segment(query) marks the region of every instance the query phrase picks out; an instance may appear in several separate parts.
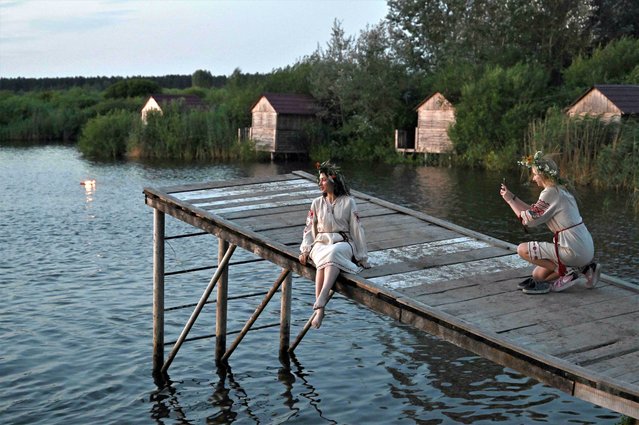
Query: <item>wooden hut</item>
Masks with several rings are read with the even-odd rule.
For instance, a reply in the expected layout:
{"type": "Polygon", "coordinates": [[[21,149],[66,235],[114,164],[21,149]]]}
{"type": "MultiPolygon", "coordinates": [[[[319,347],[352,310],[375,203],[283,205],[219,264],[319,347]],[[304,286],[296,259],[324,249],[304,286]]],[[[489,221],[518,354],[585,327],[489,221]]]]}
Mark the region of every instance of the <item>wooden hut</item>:
{"type": "Polygon", "coordinates": [[[178,104],[183,110],[200,109],[206,109],[206,104],[197,96],[191,95],[154,94],[149,97],[145,103],[141,111],[141,119],[145,124],[147,121],[147,116],[150,112],[155,111],[161,114],[170,104],[178,104]]]}
{"type": "Polygon", "coordinates": [[[272,158],[277,154],[307,154],[309,141],[304,128],[315,121],[318,109],[315,100],[310,96],[298,94],[265,93],[251,106],[252,126],[250,130],[250,137],[256,144],[256,150],[270,152],[272,158]]]}
{"type": "Polygon", "coordinates": [[[415,131],[415,135],[414,152],[423,153],[447,153],[453,150],[453,146],[448,134],[448,130],[455,122],[455,110],[452,104],[440,93],[436,92],[424,100],[415,108],[418,115],[418,122],[415,131]]]}
{"type": "Polygon", "coordinates": [[[595,85],[587,91],[580,97],[567,109],[566,113],[570,116],[595,116],[606,122],[618,122],[623,118],[629,116],[635,116],[639,115],[639,85],[595,85]]]}

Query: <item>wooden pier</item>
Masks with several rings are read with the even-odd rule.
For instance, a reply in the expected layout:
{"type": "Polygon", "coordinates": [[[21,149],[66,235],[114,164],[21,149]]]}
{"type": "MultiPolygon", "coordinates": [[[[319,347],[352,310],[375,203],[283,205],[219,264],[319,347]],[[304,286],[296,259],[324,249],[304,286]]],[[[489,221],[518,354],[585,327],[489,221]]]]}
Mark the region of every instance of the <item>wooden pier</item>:
{"type": "MultiPolygon", "coordinates": [[[[639,293],[637,286],[604,275],[596,288],[573,287],[563,292],[531,297],[516,289],[517,282],[530,275],[531,266],[518,257],[514,245],[353,190],[367,235],[371,267],[359,275],[341,274],[334,288],[337,292],[380,313],[417,328],[572,395],[631,417],[639,418],[639,293]]],[[[216,285],[216,360],[226,360],[257,320],[263,308],[277,292],[281,292],[280,354],[292,351],[304,335],[309,323],[294,342],[290,343],[291,273],[314,280],[315,271],[312,266],[302,266],[298,260],[298,251],[307,211],[313,198],[320,196],[315,176],[302,172],[285,175],[169,187],[144,189],[146,204],[154,209],[154,336],[153,366],[155,372],[166,372],[202,308],[216,285]],[[164,358],[164,275],[165,213],[219,239],[216,271],[169,356],[164,358]],[[228,289],[228,264],[236,246],[282,267],[282,272],[233,343],[227,348],[226,320],[228,289]]]]}

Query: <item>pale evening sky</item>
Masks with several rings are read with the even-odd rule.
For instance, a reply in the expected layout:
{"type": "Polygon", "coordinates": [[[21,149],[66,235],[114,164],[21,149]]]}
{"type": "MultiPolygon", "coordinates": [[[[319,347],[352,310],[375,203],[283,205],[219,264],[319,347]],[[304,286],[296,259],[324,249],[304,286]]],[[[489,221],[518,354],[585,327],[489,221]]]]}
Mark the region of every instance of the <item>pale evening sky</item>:
{"type": "Polygon", "coordinates": [[[190,74],[199,69],[208,70],[214,75],[230,75],[237,67],[244,73],[264,73],[293,64],[316,50],[318,46],[324,48],[329,40],[334,20],[340,20],[347,35],[357,36],[368,24],[372,26],[383,20],[387,12],[386,0],[80,0],[0,0],[0,77],[13,78],[17,77],[130,76],[159,76],[173,74],[190,74]]]}

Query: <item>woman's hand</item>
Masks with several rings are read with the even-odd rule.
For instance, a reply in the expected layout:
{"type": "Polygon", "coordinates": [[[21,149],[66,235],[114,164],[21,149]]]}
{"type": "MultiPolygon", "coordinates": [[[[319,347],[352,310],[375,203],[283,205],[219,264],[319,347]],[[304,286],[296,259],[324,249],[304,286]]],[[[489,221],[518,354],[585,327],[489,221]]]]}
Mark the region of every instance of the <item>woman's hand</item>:
{"type": "Polygon", "coordinates": [[[371,268],[371,266],[366,260],[358,262],[360,263],[358,264],[365,269],[367,269],[371,268]]]}
{"type": "Polygon", "coordinates": [[[301,253],[299,256],[299,260],[302,265],[306,265],[306,264],[308,257],[308,253],[301,253]]]}
{"type": "Polygon", "coordinates": [[[514,198],[514,194],[511,192],[509,190],[505,184],[503,182],[500,187],[500,194],[505,201],[507,202],[513,199],[514,198]]]}

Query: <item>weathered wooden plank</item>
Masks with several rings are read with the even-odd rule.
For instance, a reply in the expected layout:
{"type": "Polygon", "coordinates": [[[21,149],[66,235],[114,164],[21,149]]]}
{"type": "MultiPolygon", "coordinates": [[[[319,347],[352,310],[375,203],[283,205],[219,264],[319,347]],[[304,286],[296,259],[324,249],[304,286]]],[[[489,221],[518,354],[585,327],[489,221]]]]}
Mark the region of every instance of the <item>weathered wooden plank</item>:
{"type": "MultiPolygon", "coordinates": [[[[426,304],[437,303],[437,299],[434,295],[458,290],[458,289],[470,286],[485,285],[489,288],[494,288],[495,293],[507,292],[516,290],[516,283],[531,275],[532,267],[527,264],[520,268],[507,269],[479,275],[465,276],[459,279],[435,282],[402,289],[398,290],[408,296],[416,297],[421,296],[422,300],[431,300],[426,304]]],[[[459,292],[455,292],[457,297],[459,292]]]]}
{"type": "MultiPolygon", "coordinates": [[[[393,275],[404,274],[420,270],[429,269],[427,271],[434,270],[438,267],[445,266],[483,259],[495,258],[500,256],[509,255],[503,248],[490,246],[472,250],[468,250],[423,256],[401,262],[383,263],[372,263],[376,266],[378,265],[384,267],[376,267],[362,272],[362,276],[368,278],[376,278],[393,275]]],[[[382,260],[387,261],[389,257],[384,256],[382,260]]]]}
{"type": "MultiPolygon", "coordinates": [[[[589,350],[579,351],[567,354],[564,358],[568,361],[581,366],[591,368],[597,370],[597,364],[609,359],[613,360],[618,357],[633,352],[639,351],[639,341],[635,338],[630,339],[624,339],[606,343],[597,340],[598,344],[589,350]]],[[[604,370],[609,367],[604,366],[600,369],[604,370]]]]}
{"type": "MultiPolygon", "coordinates": [[[[481,322],[485,325],[489,326],[496,332],[500,333],[515,329],[531,327],[540,321],[539,317],[543,314],[544,329],[548,330],[560,328],[576,323],[587,323],[587,322],[639,311],[639,305],[636,298],[626,297],[616,299],[613,306],[609,298],[603,296],[597,297],[581,297],[575,288],[574,296],[579,298],[579,304],[575,306],[569,306],[561,302],[553,303],[551,298],[550,303],[540,306],[538,302],[527,303],[528,308],[519,310],[514,313],[505,313],[493,316],[481,322]],[[561,304],[561,308],[554,307],[561,304]]],[[[535,332],[537,329],[530,329],[529,332],[535,332]]]]}
{"type": "MultiPolygon", "coordinates": [[[[534,347],[538,350],[560,358],[575,352],[582,352],[596,347],[602,344],[612,343],[621,339],[638,337],[636,322],[639,318],[639,313],[629,313],[617,318],[609,318],[557,328],[545,330],[533,334],[526,332],[509,332],[508,336],[511,340],[534,347]]],[[[541,319],[539,327],[545,322],[541,319]]],[[[535,329],[531,327],[523,330],[535,329]]]]}
{"type": "Polygon", "coordinates": [[[269,182],[226,188],[205,189],[193,191],[177,193],[173,195],[176,199],[193,204],[203,204],[214,201],[224,199],[232,200],[245,198],[249,199],[258,194],[262,197],[268,197],[284,193],[298,194],[311,192],[317,195],[317,188],[309,185],[302,180],[290,180],[276,183],[269,182]]]}
{"type": "Polygon", "coordinates": [[[439,267],[433,269],[423,270],[369,279],[374,283],[394,290],[414,286],[445,280],[450,280],[457,279],[462,277],[494,272],[511,268],[518,268],[523,266],[521,259],[515,255],[510,255],[501,257],[486,259],[461,263],[439,267]]]}
{"type": "Polygon", "coordinates": [[[639,351],[632,351],[613,358],[610,358],[592,365],[591,364],[591,369],[609,377],[626,382],[635,383],[639,381],[639,351]]]}
{"type": "Polygon", "coordinates": [[[176,195],[177,193],[194,191],[199,190],[205,190],[213,188],[225,188],[237,186],[244,186],[250,184],[255,184],[278,181],[295,180],[299,180],[300,176],[293,174],[281,174],[283,175],[268,176],[248,177],[237,179],[221,180],[206,182],[193,183],[169,186],[159,188],[158,191],[163,193],[176,195]]]}
{"type": "MultiPolygon", "coordinates": [[[[528,295],[516,289],[516,282],[520,279],[514,279],[510,282],[501,282],[484,285],[482,295],[474,298],[470,297],[466,299],[452,300],[444,297],[438,298],[432,295],[428,297],[430,303],[449,313],[475,323],[482,323],[487,326],[492,324],[494,320],[509,314],[513,316],[526,311],[537,311],[539,318],[546,311],[554,310],[563,311],[571,307],[583,307],[597,301],[595,295],[584,289],[582,296],[570,296],[567,292],[561,293],[552,293],[541,296],[528,295]]],[[[506,332],[504,328],[494,328],[499,332],[506,332]]],[[[525,327],[525,323],[520,326],[525,327]]]]}

